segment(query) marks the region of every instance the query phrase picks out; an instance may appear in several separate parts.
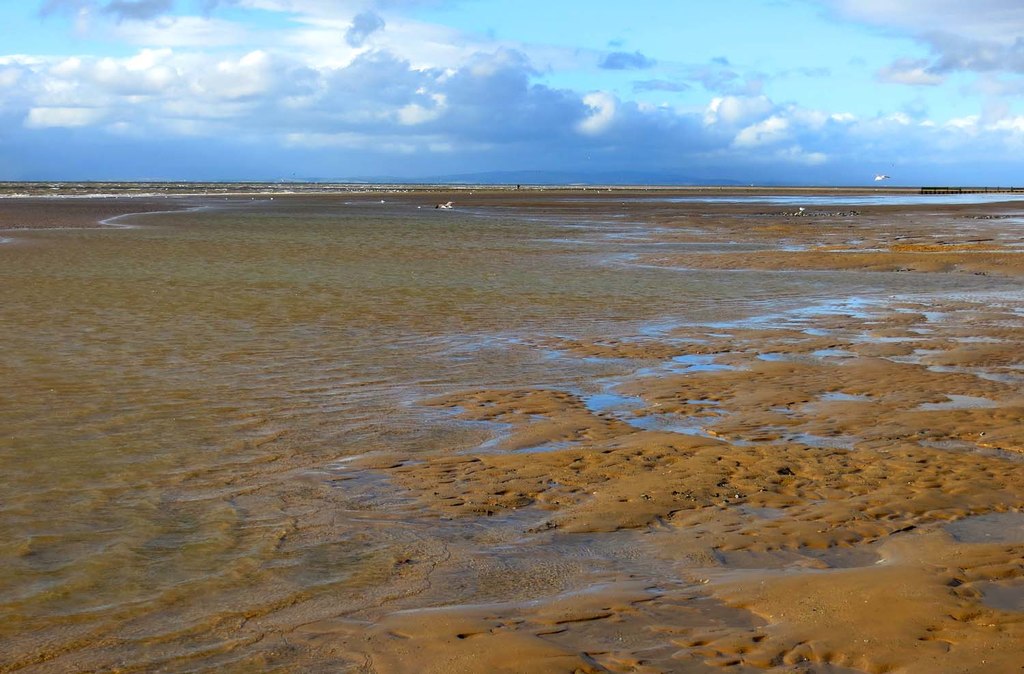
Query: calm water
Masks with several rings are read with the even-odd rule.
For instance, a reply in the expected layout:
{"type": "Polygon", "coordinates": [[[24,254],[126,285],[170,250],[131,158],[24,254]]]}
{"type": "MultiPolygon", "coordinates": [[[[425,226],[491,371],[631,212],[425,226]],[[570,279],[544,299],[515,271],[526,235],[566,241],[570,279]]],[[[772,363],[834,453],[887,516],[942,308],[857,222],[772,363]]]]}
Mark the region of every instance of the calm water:
{"type": "Polygon", "coordinates": [[[631,266],[628,234],[642,226],[535,218],[507,211],[492,217],[416,208],[415,203],[298,198],[219,203],[203,210],[123,218],[137,228],[16,232],[0,245],[0,541],[0,668],[51,671],[115,667],[186,670],[288,666],[298,657],[267,636],[322,617],[382,602],[394,588],[396,560],[435,550],[467,524],[430,521],[379,477],[346,470],[347,458],[378,454],[411,457],[425,450],[466,448],[487,441],[488,431],[459,424],[418,402],[428,396],[466,387],[528,385],[576,388],[620,365],[553,357],[535,341],[546,336],[635,336],[652,325],[733,320],[839,297],[991,286],[992,280],[877,274],[691,272],[631,266]]]}

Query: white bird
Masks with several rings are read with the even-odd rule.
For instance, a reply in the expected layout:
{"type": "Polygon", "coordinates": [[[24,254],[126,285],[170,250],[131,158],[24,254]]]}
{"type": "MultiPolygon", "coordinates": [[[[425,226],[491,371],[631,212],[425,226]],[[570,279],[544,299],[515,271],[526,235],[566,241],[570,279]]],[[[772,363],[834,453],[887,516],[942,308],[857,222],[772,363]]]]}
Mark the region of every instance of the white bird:
{"type": "Polygon", "coordinates": [[[883,174],[876,174],[874,178],[875,181],[881,181],[886,180],[890,178],[890,176],[883,174]]]}
{"type": "Polygon", "coordinates": [[[452,201],[448,201],[448,202],[436,205],[435,208],[440,209],[452,209],[453,207],[453,203],[452,201]]]}

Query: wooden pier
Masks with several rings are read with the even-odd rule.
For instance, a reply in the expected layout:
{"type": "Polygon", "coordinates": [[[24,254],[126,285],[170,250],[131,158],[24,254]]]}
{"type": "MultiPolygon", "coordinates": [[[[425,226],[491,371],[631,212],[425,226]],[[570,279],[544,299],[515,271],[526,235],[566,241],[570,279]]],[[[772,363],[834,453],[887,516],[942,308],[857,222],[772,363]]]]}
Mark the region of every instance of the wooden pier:
{"type": "Polygon", "coordinates": [[[985,193],[1024,193],[1024,187],[920,187],[920,194],[962,194],[985,193]]]}

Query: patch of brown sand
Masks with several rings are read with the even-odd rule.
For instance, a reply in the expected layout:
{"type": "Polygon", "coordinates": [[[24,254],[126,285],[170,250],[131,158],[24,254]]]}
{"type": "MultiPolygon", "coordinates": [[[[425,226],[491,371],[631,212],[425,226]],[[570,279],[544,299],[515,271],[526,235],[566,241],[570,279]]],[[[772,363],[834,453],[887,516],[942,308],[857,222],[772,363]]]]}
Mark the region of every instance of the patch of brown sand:
{"type": "MultiPolygon", "coordinates": [[[[312,643],[327,642],[330,648],[349,652],[352,661],[362,661],[367,669],[383,674],[414,671],[442,673],[466,671],[551,673],[576,672],[591,674],[610,671],[600,663],[615,663],[617,669],[637,663],[634,657],[616,654],[606,645],[588,652],[550,637],[567,632],[572,625],[594,621],[616,622],[635,611],[635,605],[653,600],[658,595],[638,583],[625,582],[528,606],[504,605],[423,609],[393,613],[374,623],[360,623],[349,621],[323,621],[302,627],[295,636],[312,643]]],[[[656,671],[644,668],[635,671],[656,671]]]]}
{"type": "MultiPolygon", "coordinates": [[[[987,310],[972,301],[944,305],[876,308],[845,316],[827,315],[809,322],[825,336],[784,325],[761,329],[676,330],[674,348],[640,342],[628,345],[629,357],[644,361],[673,358],[681,344],[687,353],[709,355],[738,369],[666,373],[626,380],[614,390],[643,400],[641,408],[589,410],[580,395],[545,389],[488,390],[457,393],[432,401],[469,421],[505,423],[505,438],[485,449],[393,467],[388,474],[429,508],[447,517],[500,516],[513,510],[537,514],[530,535],[644,531],[647,563],[661,564],[671,582],[629,620],[670,638],[677,649],[669,656],[664,646],[617,656],[607,671],[705,671],[702,667],[729,667],[734,671],[779,671],[946,672],[1013,671],[1024,630],[1024,615],[985,607],[978,583],[1024,576],[1024,540],[997,546],[954,541],[942,528],[946,523],[982,514],[1024,509],[1024,476],[1004,454],[1024,451],[1024,405],[1019,386],[978,376],[1021,364],[1013,312],[987,310]],[[688,618],[702,593],[761,620],[742,627],[726,621],[708,629],[688,618]],[[650,415],[698,419],[704,433],[645,430],[634,422],[650,415]],[[958,343],[968,321],[976,342],[958,343]],[[658,612],[669,601],[689,608],[658,612]],[[845,438],[849,446],[833,447],[829,441],[845,438]],[[1003,455],[984,455],[985,447],[1002,450],[1003,455]],[[938,323],[925,314],[943,313],[938,323]]],[[[581,358],[601,353],[606,345],[577,341],[561,347],[581,358]]],[[[593,639],[607,638],[609,625],[602,620],[593,639]]],[[[591,641],[582,651],[605,653],[591,641]]]]}
{"type": "Polygon", "coordinates": [[[895,536],[881,547],[881,563],[863,568],[791,573],[783,571],[759,574],[757,578],[711,580],[711,593],[733,606],[750,610],[770,623],[757,630],[732,630],[694,638],[683,643],[712,657],[738,657],[742,662],[764,668],[807,661],[834,663],[873,673],[898,671],[910,674],[938,672],[1012,672],[1020,670],[1020,644],[1024,642],[1024,615],[990,609],[980,604],[970,585],[997,568],[999,574],[1020,575],[1024,568],[1018,559],[1024,547],[954,545],[942,534],[895,536]],[[1018,557],[1017,564],[1005,563],[1008,555],[1018,557]]]}
{"type": "Polygon", "coordinates": [[[606,358],[659,359],[665,359],[684,354],[688,352],[686,348],[679,345],[673,345],[651,339],[629,341],[620,339],[612,340],[585,340],[561,338],[548,338],[535,341],[538,346],[566,352],[583,357],[606,358]]]}

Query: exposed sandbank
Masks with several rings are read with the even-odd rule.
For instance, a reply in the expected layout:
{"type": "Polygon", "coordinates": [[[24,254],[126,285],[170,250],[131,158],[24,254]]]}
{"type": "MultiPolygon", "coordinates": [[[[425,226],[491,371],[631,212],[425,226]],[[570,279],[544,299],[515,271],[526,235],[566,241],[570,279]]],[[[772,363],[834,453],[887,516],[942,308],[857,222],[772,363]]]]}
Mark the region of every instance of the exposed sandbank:
{"type": "MultiPolygon", "coordinates": [[[[18,470],[37,460],[41,477],[67,469],[73,480],[32,492],[38,476],[17,485],[1,520],[15,545],[4,555],[1,638],[0,671],[135,670],[454,672],[799,672],[825,674],[1019,671],[1024,622],[1019,586],[1024,573],[1024,298],[1014,284],[1024,270],[1018,204],[841,207],[803,216],[773,204],[649,201],[645,190],[587,191],[459,190],[277,197],[271,210],[232,197],[225,212],[146,216],[147,231],[16,234],[43,244],[4,252],[4,303],[11,370],[3,398],[18,470]],[[758,297],[730,297],[727,283],[752,269],[739,288],[758,297]],[[380,238],[389,217],[403,238],[380,238]],[[95,532],[122,530],[135,537],[107,540],[95,532]],[[81,445],[85,457],[56,452],[81,445]],[[452,199],[452,212],[431,208],[452,199]]],[[[167,200],[10,200],[0,203],[1,227],[95,227],[98,219],[167,208],[167,200]]]]}

